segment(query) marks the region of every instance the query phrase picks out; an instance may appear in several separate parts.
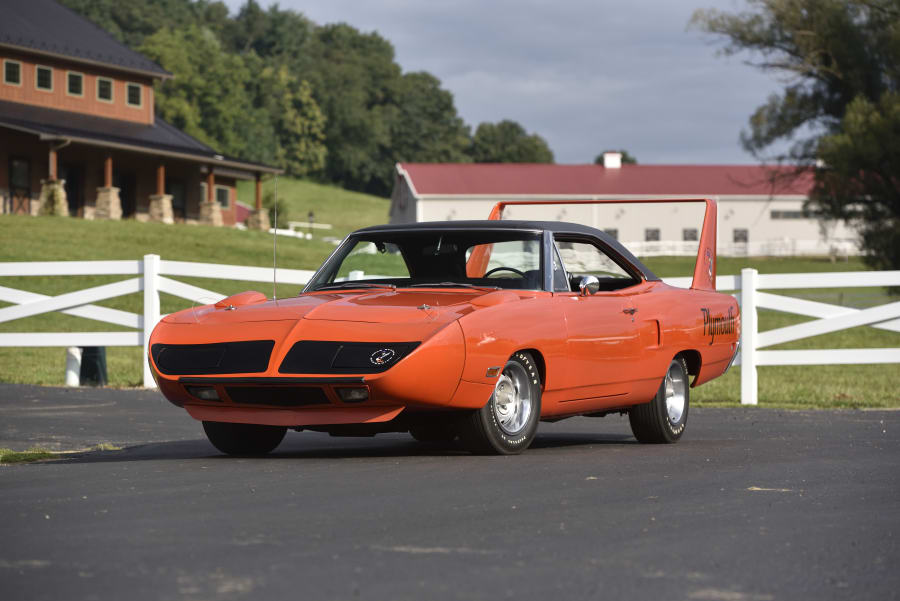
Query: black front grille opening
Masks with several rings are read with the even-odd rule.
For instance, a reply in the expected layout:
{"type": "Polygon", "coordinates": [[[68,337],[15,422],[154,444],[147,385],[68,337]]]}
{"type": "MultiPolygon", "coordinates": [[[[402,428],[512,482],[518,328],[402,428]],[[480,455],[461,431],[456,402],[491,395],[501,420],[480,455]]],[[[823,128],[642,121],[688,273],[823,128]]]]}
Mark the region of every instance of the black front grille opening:
{"type": "Polygon", "coordinates": [[[320,405],[330,405],[331,403],[323,388],[306,386],[226,386],[225,391],[234,404],[259,405],[266,405],[284,407],[296,407],[320,405]]]}
{"type": "Polygon", "coordinates": [[[266,371],[274,345],[274,340],[261,340],[207,344],[186,345],[154,344],[151,348],[151,355],[155,364],[161,373],[168,375],[196,375],[246,373],[261,373],[266,371]]]}
{"type": "Polygon", "coordinates": [[[420,343],[416,342],[365,343],[359,342],[320,341],[297,341],[286,355],[279,368],[279,373],[290,374],[373,373],[379,373],[385,371],[397,363],[414,350],[420,343]]]}

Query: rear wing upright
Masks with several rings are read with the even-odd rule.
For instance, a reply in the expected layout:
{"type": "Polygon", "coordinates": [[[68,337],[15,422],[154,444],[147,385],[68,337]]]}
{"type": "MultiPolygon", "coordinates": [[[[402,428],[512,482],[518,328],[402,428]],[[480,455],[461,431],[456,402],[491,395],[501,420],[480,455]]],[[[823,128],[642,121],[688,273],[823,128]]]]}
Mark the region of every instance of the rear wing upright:
{"type": "Polygon", "coordinates": [[[521,205],[593,204],[626,203],[705,203],[705,212],[694,271],[691,289],[715,291],[716,274],[717,212],[717,206],[716,201],[710,198],[679,198],[673,199],[601,199],[579,200],[526,200],[504,201],[498,202],[493,208],[488,219],[493,220],[502,219],[503,210],[508,206],[521,205]]]}

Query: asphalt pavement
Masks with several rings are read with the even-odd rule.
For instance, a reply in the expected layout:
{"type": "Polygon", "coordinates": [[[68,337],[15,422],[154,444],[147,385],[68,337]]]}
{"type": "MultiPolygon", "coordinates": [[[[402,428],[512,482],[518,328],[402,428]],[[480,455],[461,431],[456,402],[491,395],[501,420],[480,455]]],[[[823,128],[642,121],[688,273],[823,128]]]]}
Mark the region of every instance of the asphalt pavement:
{"type": "Polygon", "coordinates": [[[154,391],[71,389],[0,385],[0,446],[21,450],[34,445],[77,451],[60,460],[0,467],[0,600],[30,599],[311,599],[518,599],[638,599],[724,601],[900,599],[900,411],[783,411],[754,408],[692,408],[685,437],[676,445],[639,445],[631,436],[626,417],[577,418],[540,426],[537,441],[523,456],[478,458],[457,450],[420,444],[401,434],[355,439],[291,431],[272,457],[257,459],[221,457],[204,438],[201,426],[154,391]],[[101,442],[123,447],[118,451],[85,451],[101,442]]]}

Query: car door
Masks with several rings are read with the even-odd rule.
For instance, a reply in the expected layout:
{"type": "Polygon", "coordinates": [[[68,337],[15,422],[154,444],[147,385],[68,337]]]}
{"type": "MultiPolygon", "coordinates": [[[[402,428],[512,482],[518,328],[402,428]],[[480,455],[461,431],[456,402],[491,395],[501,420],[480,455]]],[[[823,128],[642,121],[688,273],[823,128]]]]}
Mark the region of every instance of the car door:
{"type": "Polygon", "coordinates": [[[598,407],[615,405],[617,398],[626,396],[631,392],[636,366],[640,359],[640,335],[634,321],[634,307],[627,289],[640,281],[616,264],[603,249],[586,239],[558,238],[554,247],[554,294],[560,302],[565,316],[567,343],[566,395],[570,401],[592,403],[598,407]],[[594,275],[601,280],[601,289],[595,294],[582,295],[578,290],[578,280],[584,275],[594,275]]]}

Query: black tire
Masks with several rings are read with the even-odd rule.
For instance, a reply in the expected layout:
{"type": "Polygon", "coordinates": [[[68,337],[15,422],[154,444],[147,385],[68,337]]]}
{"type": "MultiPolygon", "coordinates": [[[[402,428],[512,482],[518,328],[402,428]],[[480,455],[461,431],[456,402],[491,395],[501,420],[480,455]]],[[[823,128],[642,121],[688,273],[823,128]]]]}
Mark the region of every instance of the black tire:
{"type": "Polygon", "coordinates": [[[409,431],[412,437],[419,442],[435,444],[451,444],[457,437],[457,433],[451,425],[442,420],[442,416],[436,416],[429,419],[410,425],[409,431]]]}
{"type": "Polygon", "coordinates": [[[210,442],[220,451],[228,455],[243,456],[259,456],[267,454],[276,448],[285,436],[286,427],[250,424],[203,421],[203,428],[210,442]]]}
{"type": "Polygon", "coordinates": [[[655,397],[651,402],[631,407],[629,411],[629,418],[632,432],[640,443],[674,443],[680,439],[684,431],[688,417],[690,390],[687,366],[683,357],[677,356],[672,360],[655,397]],[[667,403],[670,394],[674,400],[679,393],[683,394],[683,405],[679,414],[677,401],[672,404],[671,411],[667,403]]]}
{"type": "Polygon", "coordinates": [[[476,454],[499,454],[508,455],[521,453],[529,446],[535,437],[541,411],[541,383],[537,366],[529,353],[520,351],[515,353],[507,362],[498,380],[494,392],[484,407],[472,412],[461,420],[458,433],[463,447],[476,454]],[[512,411],[513,406],[522,408],[522,411],[512,411]],[[524,405],[527,396],[527,415],[524,405]]]}

